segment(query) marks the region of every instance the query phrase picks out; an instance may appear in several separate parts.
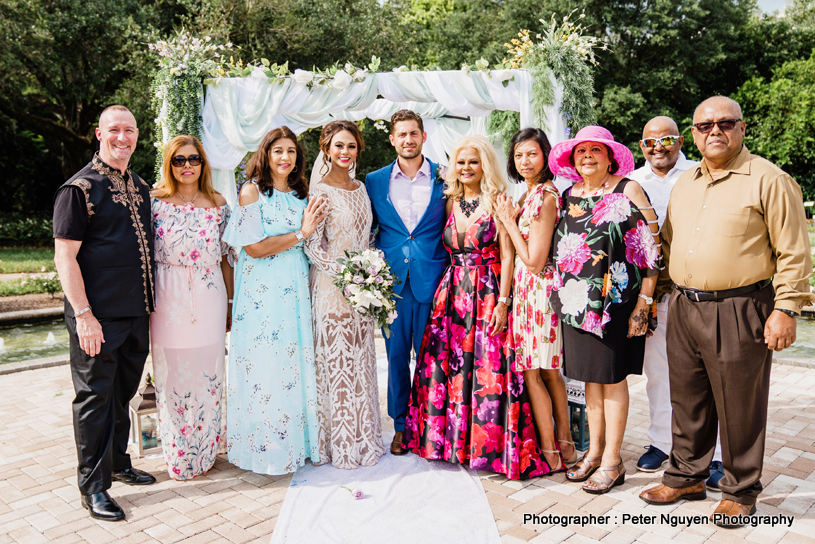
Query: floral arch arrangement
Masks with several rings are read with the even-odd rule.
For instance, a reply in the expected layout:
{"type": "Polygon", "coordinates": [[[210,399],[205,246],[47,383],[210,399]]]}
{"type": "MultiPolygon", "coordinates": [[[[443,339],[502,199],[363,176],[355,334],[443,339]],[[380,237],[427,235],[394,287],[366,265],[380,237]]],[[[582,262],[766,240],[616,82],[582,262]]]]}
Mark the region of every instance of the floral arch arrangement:
{"type": "Polygon", "coordinates": [[[493,68],[483,59],[454,71],[423,71],[402,66],[390,72],[378,72],[380,60],[375,57],[364,67],[338,63],[324,70],[289,70],[288,63],[277,65],[265,59],[247,64],[235,59],[232,43],[216,44],[208,37],[196,38],[183,31],[172,39],[149,44],[159,57],[159,68],[152,85],[154,111],[161,140],[153,143],[159,150],[177,134],[191,134],[201,139],[213,170],[213,183],[232,205],[236,199],[235,170],[247,153],[255,150],[268,130],[285,124],[298,134],[308,129],[323,126],[333,119],[362,120],[387,120],[397,109],[410,108],[423,117],[428,137],[424,153],[434,161],[447,165],[447,156],[461,136],[472,134],[489,135],[499,148],[520,127],[537,126],[545,131],[553,145],[567,138],[569,133],[593,122],[593,75],[589,64],[596,64],[594,48],[607,48],[595,38],[584,37],[584,27],[571,21],[574,11],[559,24],[552,17],[546,31],[532,39],[525,29],[507,46],[509,58],[493,68]]]}

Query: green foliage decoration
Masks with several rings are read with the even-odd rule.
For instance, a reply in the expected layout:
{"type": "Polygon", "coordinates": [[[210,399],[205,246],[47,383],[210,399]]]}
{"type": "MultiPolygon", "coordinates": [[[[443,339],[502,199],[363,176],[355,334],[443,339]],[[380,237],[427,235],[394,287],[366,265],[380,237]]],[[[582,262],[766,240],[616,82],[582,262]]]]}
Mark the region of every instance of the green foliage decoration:
{"type": "Polygon", "coordinates": [[[158,139],[154,144],[158,151],[156,162],[156,178],[158,179],[161,165],[164,146],[173,137],[183,134],[195,136],[200,139],[202,130],[201,113],[204,96],[203,81],[206,76],[217,77],[227,74],[224,65],[230,72],[237,71],[238,66],[231,64],[234,60],[230,54],[230,63],[225,62],[225,55],[232,51],[231,41],[224,44],[214,44],[209,36],[202,38],[193,37],[183,29],[172,38],[148,44],[149,49],[159,56],[159,68],[153,79],[151,89],[158,139]]]}
{"type": "Polygon", "coordinates": [[[575,132],[581,128],[596,123],[593,107],[594,98],[594,79],[591,66],[598,65],[595,49],[607,50],[608,46],[597,37],[585,35],[587,30],[579,21],[586,16],[582,12],[575,21],[571,20],[576,11],[574,10],[559,23],[553,14],[549,22],[541,20],[544,25],[543,31],[535,36],[536,41],[531,38],[529,30],[520,30],[518,37],[505,45],[510,56],[508,61],[513,67],[527,68],[533,76],[532,103],[533,116],[538,120],[542,127],[546,127],[545,107],[553,103],[554,95],[552,76],[563,86],[562,104],[560,110],[571,132],[575,132]]]}

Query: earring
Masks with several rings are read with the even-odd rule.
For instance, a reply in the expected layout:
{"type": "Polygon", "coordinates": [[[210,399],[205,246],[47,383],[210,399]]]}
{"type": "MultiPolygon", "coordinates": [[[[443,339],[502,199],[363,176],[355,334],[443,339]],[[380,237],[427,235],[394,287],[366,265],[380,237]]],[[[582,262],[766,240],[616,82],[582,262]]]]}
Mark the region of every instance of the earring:
{"type": "Polygon", "coordinates": [[[612,167],[613,166],[609,165],[608,170],[609,173],[612,173],[612,167]]]}
{"type": "Polygon", "coordinates": [[[292,173],[297,172],[298,167],[297,166],[296,164],[292,171],[292,173]]]}

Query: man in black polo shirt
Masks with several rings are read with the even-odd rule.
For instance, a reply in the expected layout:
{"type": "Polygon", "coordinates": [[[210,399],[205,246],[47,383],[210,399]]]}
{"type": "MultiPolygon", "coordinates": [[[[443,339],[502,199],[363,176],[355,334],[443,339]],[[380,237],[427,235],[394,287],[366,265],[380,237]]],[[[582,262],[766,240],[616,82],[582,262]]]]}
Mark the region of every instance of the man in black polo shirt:
{"type": "Polygon", "coordinates": [[[76,396],[73,402],[73,419],[78,459],[78,481],[82,504],[94,518],[112,521],[124,520],[124,512],[108,494],[112,479],[135,485],[154,484],[154,476],[132,467],[127,448],[130,425],[127,405],[137,391],[149,347],[149,313],[154,309],[153,246],[149,186],[127,167],[137,143],[138,133],[135,118],[124,106],[110,106],[101,113],[96,134],[101,146],[90,163],[59,188],[55,196],[54,217],[55,261],[65,295],[65,319],[70,339],[70,362],[76,396]]]}

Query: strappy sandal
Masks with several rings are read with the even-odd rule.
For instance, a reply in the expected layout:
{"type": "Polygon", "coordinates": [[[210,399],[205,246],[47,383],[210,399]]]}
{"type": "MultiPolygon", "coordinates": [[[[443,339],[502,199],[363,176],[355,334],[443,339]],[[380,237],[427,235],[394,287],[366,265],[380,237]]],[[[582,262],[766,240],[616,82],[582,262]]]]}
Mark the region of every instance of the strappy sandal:
{"type": "Polygon", "coordinates": [[[566,479],[573,482],[585,482],[600,466],[602,457],[588,458],[586,454],[574,465],[566,472],[566,479]]]}
{"type": "Polygon", "coordinates": [[[595,494],[602,494],[606,493],[616,486],[623,484],[625,480],[626,469],[621,461],[617,466],[607,467],[599,467],[594,475],[583,485],[582,489],[588,493],[595,494]],[[593,483],[591,487],[586,486],[593,483]]]}
{"type": "MultiPolygon", "coordinates": [[[[577,459],[577,450],[573,441],[558,439],[558,443],[562,444],[563,443],[570,444],[573,449],[573,453],[568,459],[564,458],[565,464],[570,464],[574,463],[577,459]]],[[[561,451],[561,457],[562,455],[562,449],[561,451]]]]}
{"type": "Polygon", "coordinates": [[[546,460],[545,456],[542,456],[545,463],[549,466],[550,470],[549,474],[552,474],[565,471],[567,467],[563,461],[562,453],[558,450],[547,450],[541,449],[541,453],[557,454],[560,462],[558,468],[554,467],[546,460]]]}

